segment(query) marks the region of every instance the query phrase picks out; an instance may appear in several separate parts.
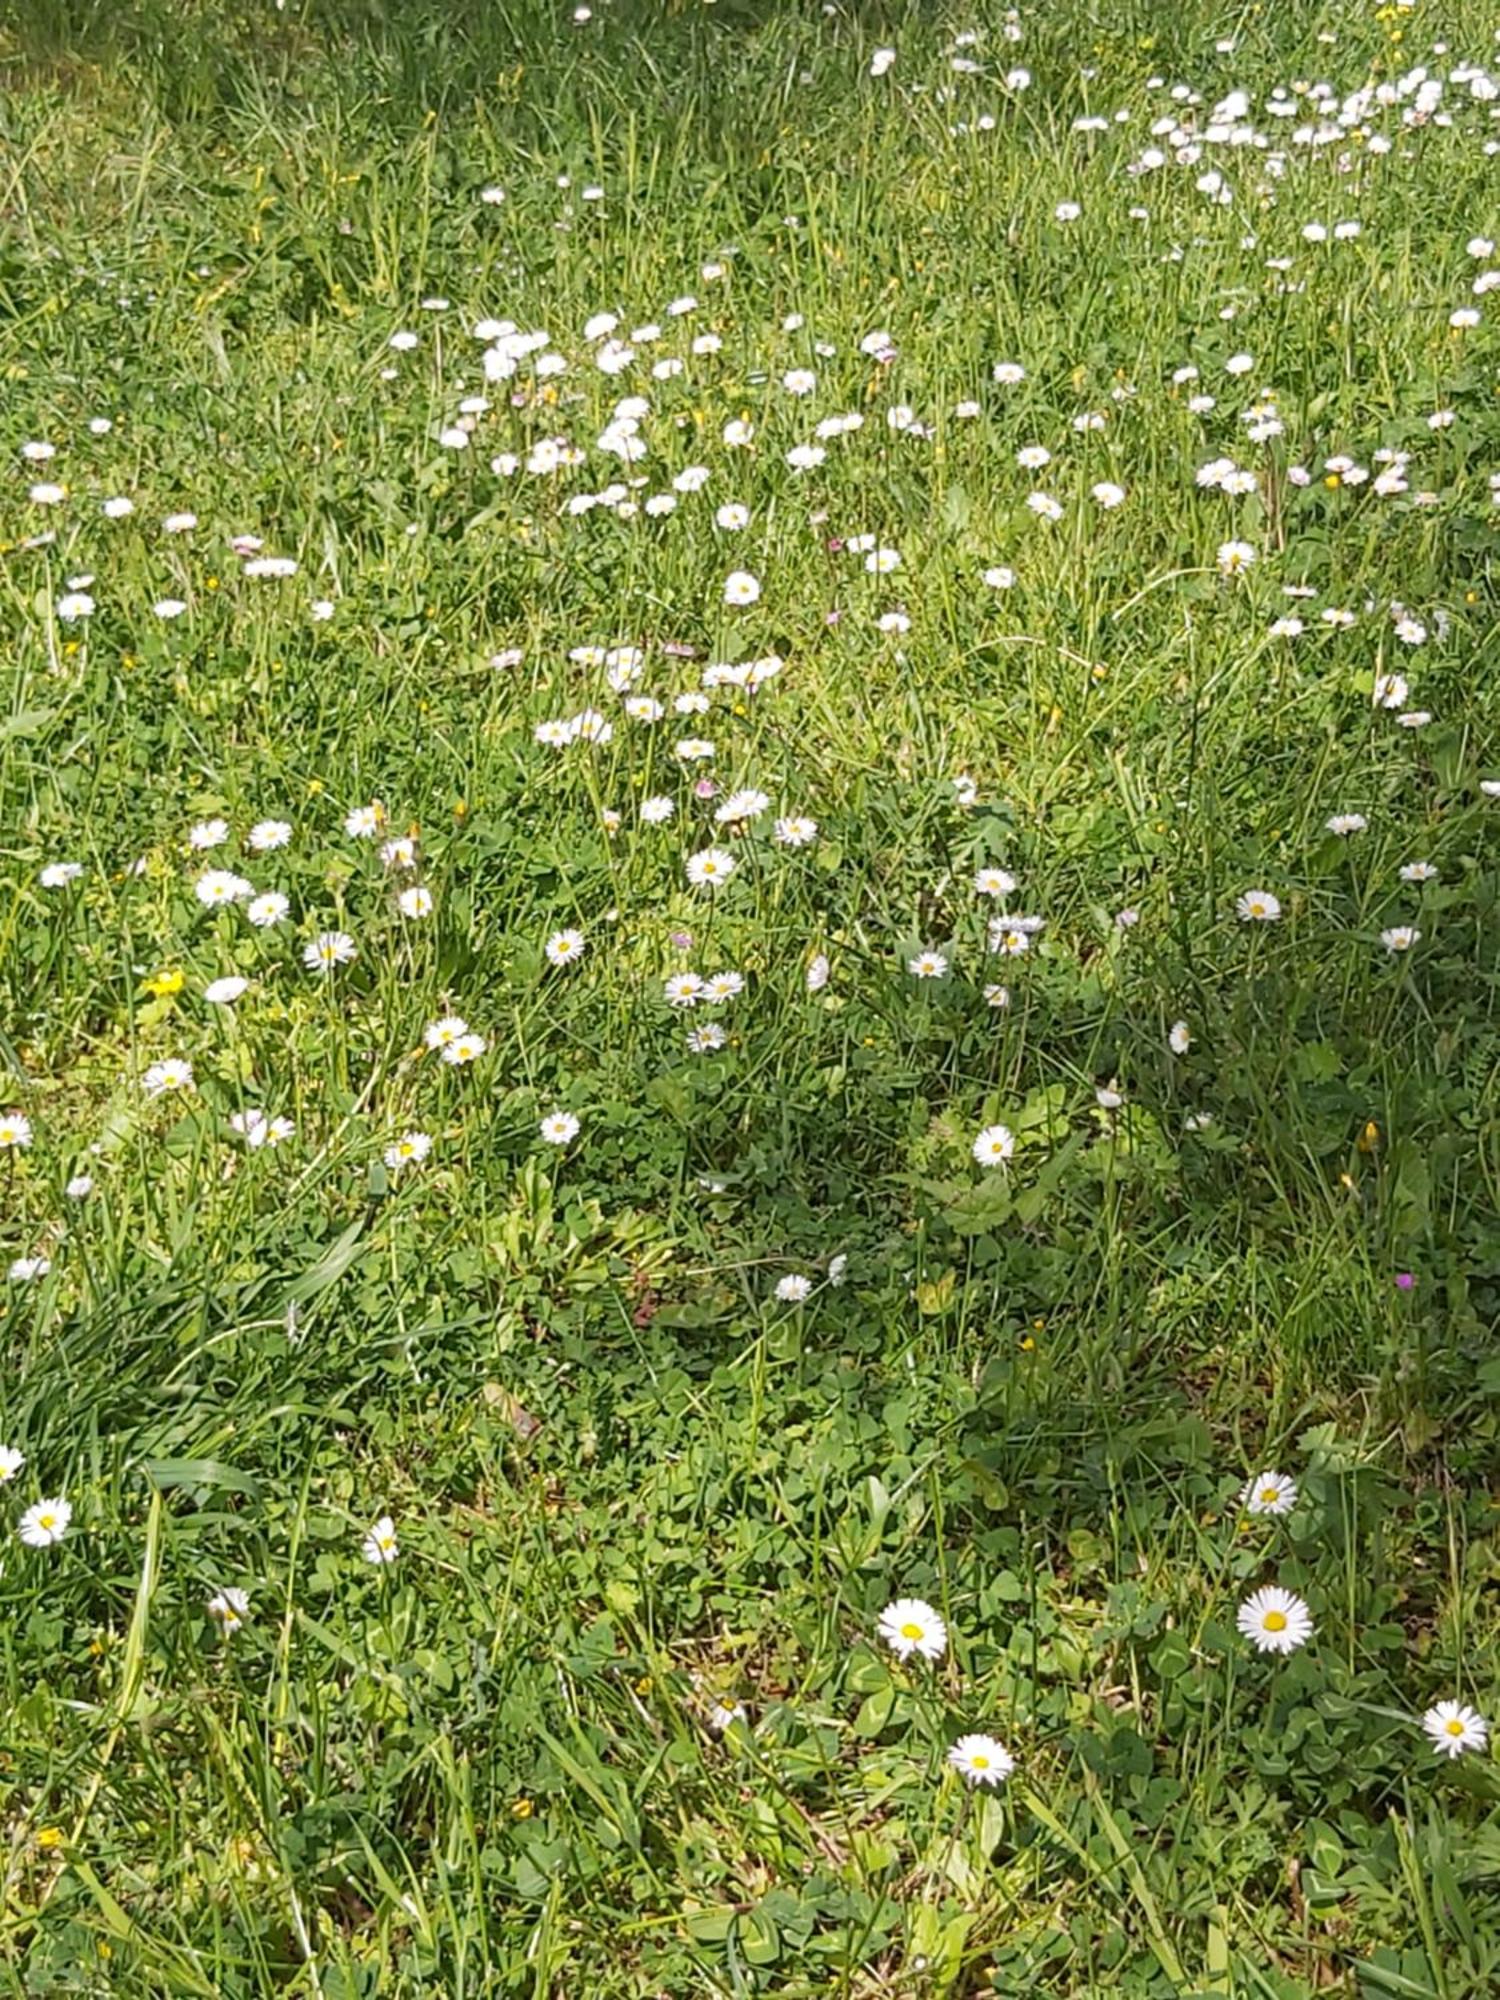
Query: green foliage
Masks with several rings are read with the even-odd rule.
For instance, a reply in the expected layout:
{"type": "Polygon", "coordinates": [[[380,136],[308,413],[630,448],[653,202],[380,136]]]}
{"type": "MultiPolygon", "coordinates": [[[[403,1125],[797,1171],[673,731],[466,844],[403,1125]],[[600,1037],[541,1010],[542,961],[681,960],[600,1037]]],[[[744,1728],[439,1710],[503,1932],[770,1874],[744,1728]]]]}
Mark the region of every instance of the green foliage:
{"type": "Polygon", "coordinates": [[[1046,7],[1010,42],[1001,9],[647,4],[255,5],[20,0],[0,26],[0,360],[8,442],[56,440],[55,461],[13,459],[0,487],[0,1099],[33,1133],[0,1153],[0,1262],[46,1262],[0,1288],[0,1443],[18,1449],[0,1578],[3,1987],[26,1996],[1081,1995],[1478,2000],[1497,1989],[1500,1789],[1489,1754],[1437,1761],[1418,1719],[1439,1698],[1496,1710],[1500,1113],[1494,1049],[1500,806],[1492,796],[1497,309],[1458,331],[1493,216],[1493,106],[1450,82],[1451,124],[1370,108],[1365,134],[1303,147],[1263,100],[1496,60],[1483,9],[1046,7]],[[580,647],[641,646],[649,694],[695,690],[705,662],[784,661],[759,690],[720,686],[708,714],[629,725],[580,647]],[[712,477],[667,517],[566,503],[636,469],[591,450],[622,394],[652,400],[641,500],[696,463],[712,477]],[[1275,141],[1135,174],[1153,119],[1195,116],[1240,84],[1275,141]],[[547,330],[568,372],[486,382],[472,326],[491,314],[547,330]],[[1249,1651],[1235,1609],[1268,1580],[1307,1599],[1315,1640],[1283,1661],[1249,1651]],[[670,749],[701,727],[718,784],[770,793],[767,818],[726,833],[670,749]],[[893,1661],[875,1622],[902,1595],[937,1606],[952,1643],[935,1668],[893,1661]],[[287,925],[263,930],[193,894],[213,865],[287,895],[287,925]],[[666,329],[621,378],[593,367],[583,323],[601,310],[666,329]],[[966,1791],[947,1750],[983,1729],[1017,1757],[1004,1789],[966,1791]],[[1407,496],[1321,478],[1325,459],[1410,453],[1407,496]],[[746,991],[713,1011],[669,1006],[665,976],[738,970],[746,991]],[[564,432],[591,455],[564,478],[491,467],[564,432]],[[1276,1464],[1300,1489],[1284,1519],[1242,1513],[1245,1477],[1276,1464]],[[52,1494],[75,1508],[57,1547],[23,1548],[12,1521],[52,1494]],[[1432,722],[1409,730],[1370,701],[1374,675],[1403,670],[1432,722]],[[837,410],[866,418],[805,476],[784,455],[837,410]],[[487,1040],[477,1063],[449,1066],[423,1030],[458,1012],[487,1040]],[[558,753],[534,731],[592,704],[616,732],[558,753]],[[1194,469],[1221,451],[1263,471],[1253,494],[1196,489],[1194,469]],[[683,857],[717,840],[740,864],[713,896],[686,885],[683,857]],[[996,908],[1046,916],[1013,959],[985,948],[996,908]],[[320,931],[347,931],[358,956],[325,979],[300,959],[320,931]],[[192,1061],[195,1089],[147,1097],[140,1080],[165,1057],[192,1061]],[[247,577],[229,539],[249,533],[297,574],[247,577]],[[1240,409],[1266,389],[1285,431],[1251,446],[1240,409]],[[463,398],[484,392],[467,450],[439,442],[463,398]],[[362,1562],[362,1536],[389,1511],[399,1558],[362,1562]],[[1248,887],[1280,897],[1279,924],[1236,921],[1248,887]],[[295,1127],[283,1145],[244,1143],[249,1110],[295,1127]],[[974,1134],[1000,1124],[1014,1155],[982,1171],[974,1134]],[[226,1587],[250,1596],[231,1635],[205,1608],[226,1587]],[[264,816],[293,823],[284,850],[245,851],[264,816]],[[1235,537],[1260,558],[1231,584],[1214,554],[1235,537]],[[806,847],[770,838],[780,812],[818,820],[806,847]],[[1302,225],[1349,216],[1359,238],[1309,244],[1302,225]],[[855,536],[902,552],[893,574],[867,572],[855,536]],[[551,967],[545,940],[576,925],[583,959],[551,967]],[[757,604],[723,605],[735,567],[761,579],[757,604]],[[1429,628],[1408,652],[1388,612],[1399,601],[1429,628]],[[379,801],[379,838],[350,837],[345,814],[379,801]],[[1008,903],[973,893],[984,868],[1018,879],[1008,903]],[[199,854],[188,828],[222,816],[230,839],[199,854]],[[1049,526],[1025,502],[1047,483],[1067,504],[1049,526]],[[563,1148],[537,1137],[552,1111],[581,1122],[563,1148]]]}

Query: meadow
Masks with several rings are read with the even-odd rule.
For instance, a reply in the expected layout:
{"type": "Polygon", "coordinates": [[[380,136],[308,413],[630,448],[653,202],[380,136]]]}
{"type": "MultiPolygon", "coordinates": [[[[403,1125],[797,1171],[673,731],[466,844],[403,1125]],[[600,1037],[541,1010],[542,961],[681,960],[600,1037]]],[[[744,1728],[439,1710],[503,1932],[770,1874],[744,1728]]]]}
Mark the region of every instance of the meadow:
{"type": "Polygon", "coordinates": [[[387,0],[14,0],[0,26],[0,1991],[17,1995],[630,2000],[810,1996],[1480,2000],[1499,1988],[1500,1290],[1500,35],[1478,2],[998,6],[387,0]]]}

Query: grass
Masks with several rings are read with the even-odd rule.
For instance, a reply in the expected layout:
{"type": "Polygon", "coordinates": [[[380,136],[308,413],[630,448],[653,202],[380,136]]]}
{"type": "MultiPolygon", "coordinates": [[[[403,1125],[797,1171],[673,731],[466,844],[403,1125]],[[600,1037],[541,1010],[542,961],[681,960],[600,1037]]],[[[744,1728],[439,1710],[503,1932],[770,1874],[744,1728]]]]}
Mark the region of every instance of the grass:
{"type": "Polygon", "coordinates": [[[31,1127],[1,1157],[0,1304],[0,1442],[20,1452],[6,1514],[65,1496],[73,1524],[51,1549],[7,1541],[0,1584],[1,1991],[124,1996],[1179,1995],[1479,2000],[1497,1984],[1500,1791],[1490,1754],[1434,1758],[1418,1719],[1443,1697],[1494,1712],[1500,1156],[1494,654],[1500,351],[1472,237],[1497,234],[1495,105],[1463,68],[1500,62],[1484,8],[1112,8],[988,9],[671,5],[219,8],[26,0],[0,32],[0,357],[8,466],[0,500],[0,1104],[31,1127]],[[1308,1600],[1315,1637],[1282,1661],[1239,1638],[1239,1601],[1273,1581],[1308,1600]],[[1265,101],[1406,80],[1317,146],[1265,101]],[[485,380],[485,316],[546,330],[568,369],[485,380]],[[938,1665],[894,1660],[875,1623],[899,1596],[936,1606],[951,1638],[938,1665]],[[194,883],[219,866],[289,898],[281,927],[200,905],[194,883]],[[1015,959],[987,952],[984,867],[1018,878],[1004,909],[1047,919],[1015,959]],[[1235,87],[1265,144],[1172,152],[1235,87]],[[1017,1759],[1006,1786],[967,1790],[945,1753],[981,1730],[1017,1759]],[[602,311],[662,332],[611,378],[582,328],[602,311]],[[706,665],[775,655],[779,674],[674,715],[706,665]],[[589,648],[624,647],[666,716],[633,722],[589,648]],[[719,1007],[671,1008],[663,980],[727,968],[746,988],[719,1007]],[[596,447],[621,396],[648,398],[638,467],[596,447]],[[1246,1516],[1243,1482],[1272,1465],[1298,1482],[1289,1516],[1246,1516]],[[770,801],[735,831],[692,788],[702,773],[770,801]],[[486,1040],[477,1062],[445,1064],[423,1031],[457,1012],[486,1040]],[[596,708],[610,740],[547,748],[536,725],[596,708]],[[670,515],[566,503],[638,476],[670,515]],[[802,473],[785,456],[840,411],[865,417],[802,473]],[[684,858],[717,844],[738,862],[721,891],[690,887],[684,858]],[[300,954],[330,930],[358,955],[325,977],[300,954]],[[1257,475],[1239,496],[1194,478],[1216,456],[1257,475]],[[149,1068],[187,1060],[194,1089],[147,1095],[149,1068]],[[986,1172],[970,1145],[1000,1122],[1015,1156],[986,1172]],[[367,1564],[361,1539],[388,1512],[400,1556],[367,1564]],[[1419,110],[1417,62],[1446,81],[1441,120],[1419,110]],[[283,1144],[247,1144],[246,1112],[291,1121],[283,1144]],[[250,1601],[228,1637],[205,1607],[227,1587],[250,1601]],[[554,436],[585,453],[553,473],[524,466],[554,436]],[[245,533],[296,573],[245,574],[245,533]],[[1279,922],[1236,918],[1250,889],[1279,898],[1279,922]],[[1241,413],[1265,398],[1282,429],[1253,442],[1241,413]],[[558,970],[543,946],[573,926],[584,957],[558,970]],[[245,848],[265,817],[294,828],[279,851],[245,848]],[[818,821],[807,846],[773,840],[786,813],[818,821]],[[419,1165],[386,1161],[405,1132],[432,1139],[419,1165]],[[701,730],[716,756],[684,767],[672,745],[701,730]],[[467,449],[440,439],[477,394],[467,449]],[[902,558],[871,574],[857,536],[902,558]]]}

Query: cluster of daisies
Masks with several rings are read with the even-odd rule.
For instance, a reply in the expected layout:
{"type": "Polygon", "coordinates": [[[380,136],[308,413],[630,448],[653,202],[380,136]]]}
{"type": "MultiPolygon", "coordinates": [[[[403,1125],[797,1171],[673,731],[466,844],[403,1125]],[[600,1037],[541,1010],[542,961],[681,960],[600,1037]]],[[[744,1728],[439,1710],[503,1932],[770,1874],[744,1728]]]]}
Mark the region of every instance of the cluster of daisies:
{"type": "MultiPolygon", "coordinates": [[[[1238,1606],[1238,1631],[1260,1653],[1288,1657],[1314,1636],[1314,1620],[1304,1599],[1273,1583],[1255,1590],[1238,1606]]],[[[903,1665],[916,1659],[934,1665],[946,1654],[949,1641],[947,1622],[927,1601],[901,1597],[882,1610],[877,1625],[878,1636],[903,1665]]],[[[1487,1747],[1489,1724],[1471,1705],[1447,1698],[1426,1709],[1419,1722],[1437,1754],[1452,1759],[1487,1747]]],[[[950,1745],[946,1761],[974,1787],[997,1787],[1013,1774],[1017,1762],[1011,1749],[988,1732],[965,1732],[950,1745]]],[[[25,1546],[43,1551],[62,1543],[71,1529],[74,1508],[61,1496],[38,1500],[20,1514],[16,1531],[25,1546]]],[[[1247,1514],[1257,1517],[1283,1517],[1294,1511],[1299,1495],[1295,1480],[1274,1470],[1255,1474],[1239,1496],[1247,1514]]],[[[363,1561],[380,1569],[396,1564],[401,1551],[394,1518],[383,1514],[359,1538],[363,1561]]],[[[206,1612],[226,1637],[239,1629],[250,1615],[249,1593],[241,1586],[224,1586],[207,1599],[206,1612]]],[[[743,1704],[717,1703],[709,1721],[721,1733],[748,1720],[743,1704]]],[[[0,1485],[12,1481],[25,1467],[25,1455],[11,1446],[0,1446],[0,1485]]],[[[795,1300],[806,1296],[807,1278],[786,1278],[778,1289],[781,1296],[795,1300]]]]}
{"type": "MultiPolygon", "coordinates": [[[[38,1500],[22,1511],[15,1527],[20,1541],[30,1549],[52,1549],[63,1542],[72,1528],[74,1509],[66,1498],[59,1496],[38,1500]]],[[[250,1614],[250,1598],[246,1588],[230,1585],[215,1591],[207,1601],[205,1609],[226,1636],[242,1626],[250,1614]]],[[[360,1538],[360,1553],[365,1562],[380,1568],[395,1563],[399,1554],[399,1543],[393,1519],[387,1514],[376,1520],[360,1538]]],[[[0,1444],[0,1486],[15,1480],[27,1463],[24,1454],[14,1447],[0,1444]]]]}
{"type": "MultiPolygon", "coordinates": [[[[1239,1605],[1236,1622],[1240,1634],[1260,1653],[1288,1657],[1314,1636],[1314,1620],[1303,1598],[1275,1584],[1256,1589],[1239,1605]]],[[[877,1635],[903,1664],[917,1659],[934,1665],[944,1657],[949,1644],[948,1624],[936,1609],[922,1599],[903,1598],[893,1601],[879,1615],[877,1635]]],[[[1451,1759],[1487,1748],[1489,1722],[1473,1706],[1447,1698],[1426,1709],[1419,1724],[1437,1755],[1451,1759]]],[[[947,1751],[947,1762],[975,1787],[997,1787],[1013,1774],[1017,1764],[1013,1752],[993,1734],[980,1732],[960,1734],[947,1751]]],[[[1274,1470],[1253,1476],[1239,1497],[1247,1514],[1274,1518],[1289,1514],[1299,1501],[1295,1480],[1274,1470]]]]}
{"type": "MultiPolygon", "coordinates": [[[[1274,649],[1367,646],[1369,703],[1379,721],[1417,736],[1435,719],[1417,666],[1452,639],[1450,610],[1361,594],[1351,603],[1282,572],[1286,538],[1255,524],[1324,517],[1353,537],[1458,506],[1500,510],[1500,474],[1468,467],[1468,370],[1500,277],[1493,236],[1455,236],[1450,273],[1426,286],[1411,323],[1453,358],[1450,384],[1402,411],[1405,442],[1318,434],[1308,400],[1277,384],[1276,339],[1242,331],[1266,297],[1291,320],[1304,293],[1314,314],[1329,275],[1378,270],[1379,237],[1352,208],[1400,170],[1419,134],[1479,134],[1487,158],[1500,154],[1494,68],[1435,57],[1376,83],[1293,79],[1262,94],[1151,77],[1145,100],[1078,114],[1078,183],[1051,206],[1058,232],[1132,225],[1131,266],[1159,262],[1173,291],[1233,229],[1248,266],[1210,276],[1224,346],[1157,356],[1154,379],[1124,380],[1058,414],[1049,341],[991,358],[940,408],[901,379],[902,341],[885,323],[828,328],[793,310],[768,327],[741,323],[735,254],[715,253],[665,305],[594,311],[568,330],[478,313],[458,341],[404,326],[380,330],[380,392],[440,410],[425,438],[521,528],[574,552],[623,534],[648,555],[658,536],[693,535],[714,554],[714,659],[668,643],[663,655],[694,666],[653,687],[648,649],[632,640],[571,648],[572,690],[531,723],[537,757],[579,771],[608,836],[679,842],[682,885],[708,901],[766,864],[790,873],[822,837],[805,799],[726,777],[737,727],[795,677],[758,622],[780,606],[774,536],[795,516],[832,582],[826,626],[857,618],[896,654],[922,619],[927,550],[866,517],[836,518],[853,469],[864,492],[883,488],[886,463],[919,468],[968,450],[989,456],[996,501],[1010,503],[1009,545],[970,555],[976,594],[995,617],[1058,566],[1064,520],[1104,537],[1143,504],[1136,444],[1147,416],[1178,441],[1179,484],[1200,552],[1189,566],[1274,649]],[[598,790],[623,748],[653,780],[629,813],[598,790]],[[1175,242],[1154,233],[1182,196],[1205,231],[1175,242]],[[451,373],[465,339],[483,389],[451,373]],[[764,363],[742,381],[734,357],[749,349],[764,363]]],[[[99,414],[71,438],[32,437],[18,444],[19,549],[48,559],[39,628],[58,672],[100,632],[152,620],[169,636],[217,620],[298,614],[320,626],[346,613],[272,537],[208,523],[172,498],[115,491],[113,418],[99,414]],[[137,538],[152,582],[137,605],[115,594],[91,537],[137,538]],[[228,547],[246,589],[219,592],[205,552],[228,547]]],[[[297,836],[290,820],[258,819],[239,838],[220,817],[190,828],[191,896],[265,936],[292,939],[302,967],[331,994],[370,944],[323,917],[301,930],[275,861],[297,836]]],[[[952,106],[952,135],[999,134],[1035,81],[1017,55],[1026,24],[1011,14],[994,34],[955,37],[939,85],[907,77],[900,49],[875,48],[865,68],[871,87],[952,106]]],[[[747,974],[705,956],[682,931],[659,991],[694,1056],[725,1049],[747,974]]],[[[382,804],[347,811],[347,838],[376,844],[399,922],[421,926],[438,908],[415,836],[393,834],[382,804]]],[[[1017,876],[991,864],[974,872],[989,958],[1020,979],[1048,920],[1013,906],[1017,876]]],[[[1258,1652],[1287,1656],[1314,1636],[1304,1600],[1271,1582],[1238,1607],[1237,1629],[1258,1652]]],[[[949,1633],[931,1605],[902,1598],[881,1614],[879,1635],[901,1661],[942,1659],[949,1633]]],[[[467,1071],[489,1053],[489,1037],[455,1011],[426,1022],[421,1046],[448,1070],[467,1071]]],[[[1421,1722],[1442,1755],[1483,1749],[1488,1725],[1470,1706],[1442,1701],[1421,1722]]],[[[145,1100],[171,1102],[199,1089],[190,1053],[155,1052],[135,1080],[145,1100]]],[[[994,1735],[966,1734],[948,1755],[970,1783],[997,1786],[1016,1766],[994,1735]]],[[[225,1120],[231,1137],[254,1153],[293,1141],[294,1121],[267,1106],[243,1105],[225,1120]]],[[[17,1522],[27,1547],[49,1549],[70,1535],[74,1509],[62,1496],[35,1500],[17,1522]]],[[[429,1160],[433,1135],[405,1123],[382,1133],[384,1166],[397,1179],[429,1160]]],[[[1296,1506],[1295,1482],[1268,1471],[1245,1490],[1250,1515],[1281,1516],[1296,1506]]],[[[564,978],[588,958],[589,931],[571,924],[545,937],[546,966],[564,978]]],[[[200,987],[209,1009],[255,1006],[257,980],[222,970],[200,987]]],[[[36,870],[36,888],[65,904],[86,865],[60,853],[36,870]]],[[[1012,1162],[1016,1133],[990,1122],[970,1142],[982,1171],[1012,1162]]],[[[1232,905],[1246,927],[1280,922],[1283,896],[1254,885],[1232,905]]],[[[401,1554],[394,1520],[382,1515],[360,1538],[365,1561],[386,1568],[401,1554]]],[[[226,1585],[207,1607],[226,1635],[251,1615],[247,1591],[226,1585]]],[[[558,1107],[539,1120],[539,1142],[567,1149],[583,1130],[576,1112],[558,1107]]],[[[15,1159],[34,1144],[31,1118],[0,1109],[0,1153],[15,1159]]],[[[915,981],[947,979],[952,948],[901,953],[915,981]]],[[[813,948],[795,974],[813,995],[833,976],[827,952],[813,948]]],[[[1418,854],[1398,867],[1402,892],[1437,882],[1439,866],[1418,854]]],[[[1407,920],[1380,931],[1388,954],[1411,953],[1424,932],[1407,920]]],[[[800,1307],[816,1281],[793,1271],[775,1281],[776,1300],[800,1307]]],[[[1342,841],[1367,831],[1365,813],[1339,809],[1324,824],[1342,841]]],[[[610,190],[561,178],[558,193],[607,210],[610,190]]],[[[34,1253],[9,1264],[17,1283],[45,1276],[51,1260],[34,1253]]],[[[487,656],[496,675],[522,666],[523,650],[510,645],[487,656]]],[[[960,808],[979,803],[979,781],[962,772],[952,782],[960,808]]],[[[506,190],[487,185],[478,198],[492,221],[506,214],[506,190]]],[[[1175,1057],[1192,1048],[1191,1023],[1177,1019],[1166,1037],[1175,1057]]],[[[986,1006],[1006,1009],[1011,988],[998,977],[982,985],[986,1006]]],[[[0,1446],[0,1482],[17,1478],[25,1456],[0,1446]]],[[[70,1201],[87,1201],[95,1182],[79,1171],[65,1185],[70,1201]]],[[[430,326],[456,309],[436,295],[419,302],[430,326]]],[[[1106,1112],[1123,1102],[1114,1080],[1095,1091],[1106,1112]]],[[[1114,86],[1085,70],[1093,102],[1114,86]]],[[[1141,919],[1128,907],[1113,918],[1123,934],[1141,919]]],[[[833,1257],[826,1282],[843,1283],[845,1258],[833,1257]]]]}

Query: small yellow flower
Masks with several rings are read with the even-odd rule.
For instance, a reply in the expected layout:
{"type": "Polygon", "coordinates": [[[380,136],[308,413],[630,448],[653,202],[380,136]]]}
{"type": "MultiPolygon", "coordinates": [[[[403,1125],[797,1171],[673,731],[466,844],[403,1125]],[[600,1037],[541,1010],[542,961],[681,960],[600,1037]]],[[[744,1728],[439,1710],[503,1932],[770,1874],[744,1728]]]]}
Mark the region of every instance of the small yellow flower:
{"type": "Polygon", "coordinates": [[[174,995],[183,989],[184,975],[179,969],[171,968],[157,973],[145,982],[145,990],[157,998],[165,998],[174,995]]]}
{"type": "Polygon", "coordinates": [[[511,1813],[514,1818],[521,1819],[527,1819],[533,1815],[534,1807],[531,1800],[523,1797],[515,1800],[511,1807],[511,1813]]]}
{"type": "Polygon", "coordinates": [[[65,1837],[61,1827],[46,1827],[38,1831],[36,1838],[37,1846],[44,1850],[55,1850],[63,1845],[65,1837]]]}

